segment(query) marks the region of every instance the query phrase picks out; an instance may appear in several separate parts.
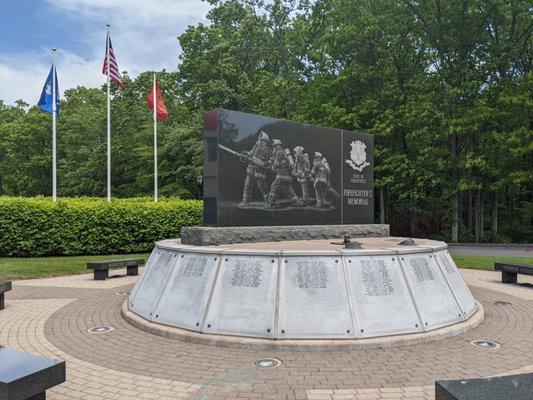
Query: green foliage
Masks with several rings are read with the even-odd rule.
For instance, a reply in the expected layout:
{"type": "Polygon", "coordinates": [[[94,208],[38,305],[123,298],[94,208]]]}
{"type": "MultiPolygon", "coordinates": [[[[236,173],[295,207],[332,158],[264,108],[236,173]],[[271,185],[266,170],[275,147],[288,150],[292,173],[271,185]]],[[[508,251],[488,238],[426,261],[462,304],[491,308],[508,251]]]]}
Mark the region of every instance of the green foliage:
{"type": "Polygon", "coordinates": [[[485,270],[494,271],[494,263],[503,263],[518,264],[533,265],[533,257],[493,256],[476,256],[454,255],[453,259],[458,268],[471,269],[485,270]]]}
{"type": "MultiPolygon", "coordinates": [[[[63,197],[76,196],[106,196],[106,88],[92,88],[78,87],[66,91],[61,103],[61,113],[57,121],[58,153],[58,195],[63,197]]],[[[112,178],[112,195],[118,197],[151,196],[153,192],[153,116],[146,103],[146,97],[151,89],[153,75],[146,71],[133,80],[124,75],[126,87],[120,90],[112,84],[113,99],[111,108],[112,178]]],[[[51,195],[51,116],[34,107],[25,112],[26,105],[7,106],[0,102],[0,195],[23,196],[51,195]]],[[[176,73],[163,72],[158,73],[158,79],[169,114],[169,120],[158,122],[158,146],[159,190],[162,196],[189,198],[195,198],[199,192],[195,177],[201,173],[202,139],[202,113],[187,111],[178,101],[176,73]]]]}
{"type": "Polygon", "coordinates": [[[69,256],[52,257],[52,256],[33,258],[0,257],[0,280],[31,279],[35,278],[59,276],[90,273],[86,266],[87,262],[103,261],[130,258],[131,259],[142,258],[146,261],[149,255],[147,252],[140,254],[125,254],[103,255],[69,256]]]}
{"type": "MultiPolygon", "coordinates": [[[[212,7],[206,16],[207,22],[188,27],[178,38],[181,50],[177,71],[157,73],[171,118],[158,124],[160,191],[164,196],[190,198],[199,193],[195,178],[202,169],[202,114],[209,109],[220,107],[350,130],[371,132],[375,139],[375,199],[383,199],[382,210],[376,200],[376,218],[382,214],[396,235],[431,236],[455,240],[490,240],[533,241],[531,201],[533,184],[533,127],[532,19],[530,0],[397,1],[393,0],[208,0],[212,7]]],[[[58,123],[59,173],[59,196],[103,196],[105,192],[105,87],[92,89],[80,87],[66,91],[58,123]]],[[[125,90],[112,85],[112,123],[113,195],[118,197],[151,196],[153,179],[152,123],[145,99],[151,84],[151,73],[145,72],[132,80],[124,73],[125,90]]],[[[0,195],[50,195],[50,116],[20,102],[10,107],[0,101],[0,195]]]]}
{"type": "Polygon", "coordinates": [[[102,199],[90,198],[64,198],[55,203],[46,198],[0,197],[0,256],[32,257],[50,255],[72,255],[146,252],[151,250],[155,241],[180,236],[181,226],[202,225],[203,202],[193,200],[163,199],[156,203],[150,198],[119,199],[108,202],[102,199]]]}

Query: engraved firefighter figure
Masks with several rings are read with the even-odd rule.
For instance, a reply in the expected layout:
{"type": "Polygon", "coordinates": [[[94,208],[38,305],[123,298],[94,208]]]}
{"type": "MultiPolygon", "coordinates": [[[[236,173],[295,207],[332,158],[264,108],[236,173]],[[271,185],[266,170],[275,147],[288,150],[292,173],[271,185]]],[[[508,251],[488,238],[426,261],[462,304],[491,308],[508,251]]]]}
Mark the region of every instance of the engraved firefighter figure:
{"type": "Polygon", "coordinates": [[[302,198],[301,198],[303,202],[310,202],[309,193],[309,183],[308,179],[311,168],[308,154],[303,153],[304,148],[301,146],[296,146],[294,149],[294,155],[295,159],[294,162],[293,175],[296,176],[297,180],[300,184],[302,193],[302,198]]]}
{"type": "Polygon", "coordinates": [[[239,206],[244,207],[248,206],[251,200],[251,193],[254,183],[256,183],[263,197],[263,199],[266,203],[268,196],[268,191],[266,183],[266,172],[267,162],[271,156],[270,144],[268,135],[263,131],[261,131],[256,143],[250,151],[245,151],[240,154],[240,159],[248,163],[244,185],[242,202],[239,206]]]}
{"type": "Polygon", "coordinates": [[[315,156],[313,162],[313,167],[309,176],[313,179],[316,196],[316,208],[322,208],[326,207],[325,203],[326,193],[332,194],[336,199],[340,197],[339,195],[331,186],[330,180],[331,170],[326,158],[319,152],[315,152],[315,156]]]}
{"type": "Polygon", "coordinates": [[[280,190],[284,191],[290,200],[292,205],[296,206],[300,206],[301,202],[294,192],[292,185],[292,170],[294,165],[294,161],[289,149],[284,149],[282,142],[278,139],[273,139],[273,150],[272,155],[268,163],[273,171],[276,172],[276,177],[272,183],[266,204],[266,208],[273,208],[278,194],[280,190]]]}

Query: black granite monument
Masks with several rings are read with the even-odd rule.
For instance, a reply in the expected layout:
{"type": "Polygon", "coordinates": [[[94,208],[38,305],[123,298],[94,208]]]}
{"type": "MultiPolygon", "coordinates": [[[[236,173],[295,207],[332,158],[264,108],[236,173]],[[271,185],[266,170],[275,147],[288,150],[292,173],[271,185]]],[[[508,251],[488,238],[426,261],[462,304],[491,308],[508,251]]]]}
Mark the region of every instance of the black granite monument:
{"type": "Polygon", "coordinates": [[[306,225],[371,224],[373,220],[373,136],[362,133],[303,124],[291,121],[220,109],[208,111],[204,118],[204,223],[209,226],[290,225],[306,225]]]}

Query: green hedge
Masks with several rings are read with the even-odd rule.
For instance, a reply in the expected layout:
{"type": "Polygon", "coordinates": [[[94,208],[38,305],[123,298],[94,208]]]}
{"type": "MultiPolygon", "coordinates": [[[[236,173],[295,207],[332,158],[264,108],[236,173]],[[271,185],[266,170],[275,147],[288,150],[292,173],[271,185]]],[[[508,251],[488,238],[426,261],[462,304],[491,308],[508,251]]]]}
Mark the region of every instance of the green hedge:
{"type": "Polygon", "coordinates": [[[113,254],[117,253],[146,252],[151,250],[155,241],[170,238],[179,237],[182,226],[202,225],[203,215],[203,205],[199,200],[162,199],[156,204],[150,198],[116,199],[110,203],[101,198],[64,198],[55,203],[48,198],[0,197],[0,256],[33,257],[37,256],[58,255],[113,254]]]}

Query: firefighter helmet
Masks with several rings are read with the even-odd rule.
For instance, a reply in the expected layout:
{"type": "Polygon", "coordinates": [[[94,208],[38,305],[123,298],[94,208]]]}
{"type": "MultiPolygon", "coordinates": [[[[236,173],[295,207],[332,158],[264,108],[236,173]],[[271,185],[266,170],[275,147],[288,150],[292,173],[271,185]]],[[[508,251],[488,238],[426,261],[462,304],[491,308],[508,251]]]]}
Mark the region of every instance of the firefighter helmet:
{"type": "Polygon", "coordinates": [[[267,135],[264,131],[260,131],[259,140],[263,140],[269,142],[269,138],[268,133],[267,135]]]}

